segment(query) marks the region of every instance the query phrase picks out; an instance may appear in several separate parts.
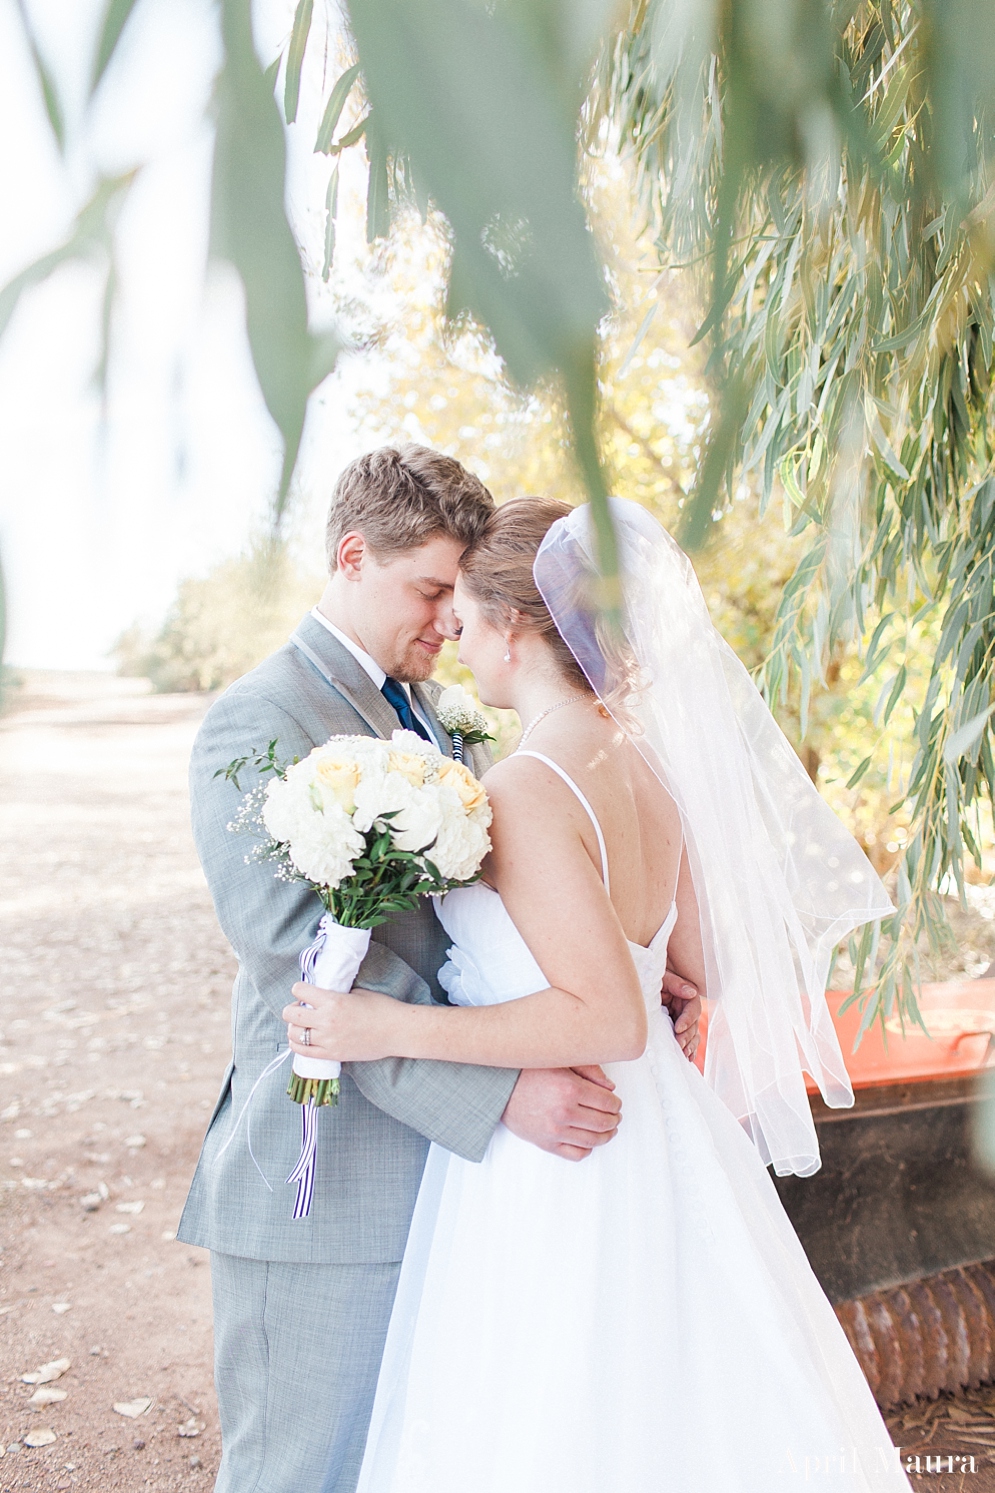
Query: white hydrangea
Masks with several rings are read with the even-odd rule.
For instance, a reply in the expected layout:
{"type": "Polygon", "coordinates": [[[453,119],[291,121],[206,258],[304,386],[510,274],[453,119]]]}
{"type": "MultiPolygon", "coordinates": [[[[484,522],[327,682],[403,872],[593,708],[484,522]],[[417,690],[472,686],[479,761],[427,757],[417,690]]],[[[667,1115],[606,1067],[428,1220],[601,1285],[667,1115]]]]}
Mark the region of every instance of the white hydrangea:
{"type": "Polygon", "coordinates": [[[468,881],[476,874],[491,845],[486,825],[479,816],[464,812],[457,799],[457,810],[444,815],[437,839],[428,855],[444,878],[459,881],[468,881]]]}

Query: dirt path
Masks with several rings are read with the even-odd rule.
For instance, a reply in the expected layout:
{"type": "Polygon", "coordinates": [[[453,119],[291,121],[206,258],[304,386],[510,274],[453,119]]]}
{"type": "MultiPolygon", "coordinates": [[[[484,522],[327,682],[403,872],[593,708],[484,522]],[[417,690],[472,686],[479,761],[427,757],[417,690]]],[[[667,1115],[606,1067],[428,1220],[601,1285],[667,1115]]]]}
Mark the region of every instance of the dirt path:
{"type": "Polygon", "coordinates": [[[0,1489],[205,1490],[212,1486],[220,1450],[211,1377],[210,1283],[207,1254],[171,1240],[229,1049],[229,997],[234,960],[216,925],[187,826],[185,760],[205,703],[198,698],[127,695],[127,681],[33,677],[0,725],[0,1399],[0,1489]],[[59,1358],[71,1365],[51,1386],[66,1398],[35,1409],[21,1376],[59,1358]],[[152,1407],[133,1419],[117,1414],[112,1406],[148,1398],[152,1407]],[[44,1429],[56,1434],[48,1446],[29,1449],[21,1439],[44,1429]]]}
{"type": "MultiPolygon", "coordinates": [[[[12,711],[0,720],[0,1449],[0,1493],[76,1489],[98,1493],[144,1493],[145,1489],[206,1493],[212,1486],[220,1451],[212,1384],[209,1268],[207,1255],[172,1240],[203,1132],[227,1061],[232,955],[216,926],[187,825],[186,760],[205,702],[192,696],[142,696],[130,682],[79,676],[30,676],[12,711]],[[22,1376],[61,1358],[71,1365],[46,1387],[66,1396],[36,1408],[22,1376]],[[129,1419],[113,1405],[147,1401],[150,1407],[129,1419]],[[32,1449],[23,1440],[44,1429],[56,1439],[32,1449]]],[[[995,1390],[916,1408],[890,1422],[895,1443],[921,1455],[912,1486],[941,1493],[995,1493],[995,1390]],[[975,1471],[959,1470],[973,1453],[975,1471]]]]}

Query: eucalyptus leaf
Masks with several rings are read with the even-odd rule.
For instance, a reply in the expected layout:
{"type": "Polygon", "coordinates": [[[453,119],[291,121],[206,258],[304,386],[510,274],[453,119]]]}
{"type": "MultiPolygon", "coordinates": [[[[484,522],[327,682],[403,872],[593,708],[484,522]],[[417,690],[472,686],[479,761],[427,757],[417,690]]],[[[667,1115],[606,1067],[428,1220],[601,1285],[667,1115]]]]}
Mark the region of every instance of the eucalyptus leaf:
{"type": "Polygon", "coordinates": [[[994,704],[973,717],[950,736],[944,744],[943,757],[945,763],[952,764],[968,753],[973,746],[980,740],[983,730],[995,709],[994,704]]]}
{"type": "Polygon", "coordinates": [[[299,98],[302,65],[312,20],[313,0],[298,0],[287,55],[284,91],[284,107],[286,123],[291,124],[296,120],[299,98]]]}
{"type": "Polygon", "coordinates": [[[120,37],[129,18],[135,7],[136,0],[108,0],[100,30],[91,74],[90,87],[91,94],[95,92],[113,56],[120,37]]]}
{"type": "Polygon", "coordinates": [[[402,157],[410,162],[417,182],[445,214],[454,237],[449,314],[467,311],[489,328],[512,378],[527,388],[542,376],[559,376],[564,390],[579,468],[593,505],[608,608],[617,605],[617,560],[595,432],[597,398],[595,356],[597,327],[609,305],[598,257],[579,196],[575,134],[587,71],[616,11],[609,0],[591,0],[581,27],[573,7],[513,0],[498,7],[475,6],[463,0],[350,0],[349,15],[372,113],[367,138],[371,167],[367,234],[378,237],[387,216],[386,161],[402,157]]]}
{"type": "Polygon", "coordinates": [[[4,334],[24,292],[44,280],[63,264],[74,259],[89,259],[98,256],[108,259],[113,231],[122,206],[135,177],[136,172],[129,172],[121,176],[102,179],[93,195],[79,213],[72,231],[63,244],[32,263],[6,284],[0,292],[0,338],[4,334]]]}
{"type": "Polygon", "coordinates": [[[319,128],[314,147],[315,152],[329,153],[337,126],[347,99],[359,75],[359,64],[355,64],[344,72],[337,80],[328,98],[319,128]]]}
{"type": "Polygon", "coordinates": [[[277,514],[283,507],[300,444],[308,397],[315,384],[330,370],[332,343],[318,359],[309,329],[303,271],[299,253],[287,219],[284,202],[286,154],[281,116],[254,48],[249,0],[222,0],[221,13],[225,60],[217,85],[217,121],[212,186],[212,253],[233,263],[245,288],[246,323],[255,369],[267,407],[283,437],[284,453],[277,499],[277,514]]]}
{"type": "Polygon", "coordinates": [[[38,45],[36,36],[23,0],[16,0],[17,7],[31,54],[48,120],[61,152],[65,150],[65,120],[55,81],[38,45]]]}

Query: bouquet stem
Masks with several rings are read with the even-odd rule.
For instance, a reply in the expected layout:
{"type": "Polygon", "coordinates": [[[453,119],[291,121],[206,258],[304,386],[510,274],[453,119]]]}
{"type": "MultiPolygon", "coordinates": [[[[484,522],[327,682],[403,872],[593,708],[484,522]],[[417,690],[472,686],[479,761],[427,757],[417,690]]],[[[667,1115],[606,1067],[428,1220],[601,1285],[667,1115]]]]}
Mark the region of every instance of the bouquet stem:
{"type": "MultiPolygon", "coordinates": [[[[296,1054],[287,1095],[301,1106],[302,1139],[300,1157],[286,1182],[298,1184],[293,1217],[298,1220],[309,1216],[314,1189],[317,1139],[317,1112],[322,1107],[337,1105],[339,1099],[341,1063],[330,1060],[296,1054]]],[[[327,912],[321,920],[316,941],[300,955],[301,981],[327,989],[345,991],[351,989],[369,946],[370,930],[342,926],[327,912]]]]}
{"type": "Polygon", "coordinates": [[[319,1079],[309,1078],[292,1072],[287,1094],[295,1103],[306,1104],[313,1101],[317,1107],[337,1105],[340,1091],[340,1082],[338,1078],[319,1079]]]}

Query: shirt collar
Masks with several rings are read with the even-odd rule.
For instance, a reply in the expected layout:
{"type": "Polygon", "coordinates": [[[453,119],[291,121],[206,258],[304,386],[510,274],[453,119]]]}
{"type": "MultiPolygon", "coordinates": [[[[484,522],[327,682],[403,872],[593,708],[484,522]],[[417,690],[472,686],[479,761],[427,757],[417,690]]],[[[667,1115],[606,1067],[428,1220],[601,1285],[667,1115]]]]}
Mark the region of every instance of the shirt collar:
{"type": "MultiPolygon", "coordinates": [[[[338,640],[341,645],[353,656],[367,674],[377,690],[382,692],[382,687],[388,676],[379,664],[363,649],[336,626],[315,605],[310,615],[338,640]]],[[[399,681],[407,696],[414,712],[425,727],[432,741],[436,741],[436,732],[419,700],[413,694],[410,683],[399,681]]]]}
{"type": "Polygon", "coordinates": [[[388,675],[370,655],[336,626],[315,606],[311,613],[312,617],[334,636],[360,664],[378,690],[381,690],[388,675]]]}

